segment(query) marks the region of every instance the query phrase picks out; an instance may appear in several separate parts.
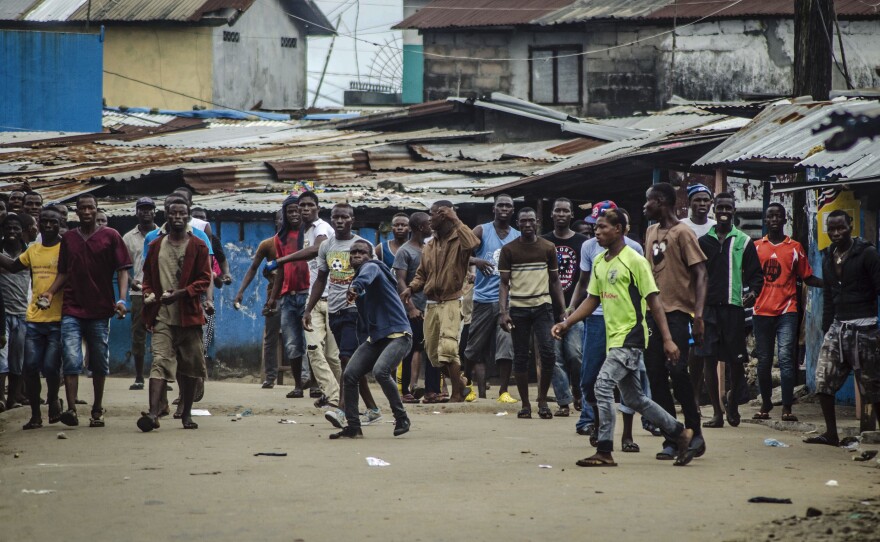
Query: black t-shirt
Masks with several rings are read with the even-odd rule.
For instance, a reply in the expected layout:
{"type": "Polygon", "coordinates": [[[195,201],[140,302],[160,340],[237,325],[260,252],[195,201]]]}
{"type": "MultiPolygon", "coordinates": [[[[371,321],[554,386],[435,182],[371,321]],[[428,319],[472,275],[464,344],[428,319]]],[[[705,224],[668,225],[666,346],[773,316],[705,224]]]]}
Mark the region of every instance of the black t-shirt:
{"type": "Polygon", "coordinates": [[[552,232],[541,236],[545,239],[553,243],[556,247],[559,277],[562,288],[566,306],[570,305],[575,286],[579,278],[581,253],[581,246],[589,239],[584,235],[576,233],[571,237],[567,239],[561,239],[557,237],[552,232]]]}

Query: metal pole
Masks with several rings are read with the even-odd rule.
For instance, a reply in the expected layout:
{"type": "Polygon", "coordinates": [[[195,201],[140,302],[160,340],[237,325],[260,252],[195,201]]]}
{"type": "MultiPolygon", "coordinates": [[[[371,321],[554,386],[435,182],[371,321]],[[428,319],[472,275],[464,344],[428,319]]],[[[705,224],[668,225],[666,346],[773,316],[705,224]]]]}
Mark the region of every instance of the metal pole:
{"type": "Polygon", "coordinates": [[[332,53],[336,38],[338,34],[337,32],[341,21],[341,14],[337,19],[334,29],[334,34],[331,39],[331,42],[325,61],[313,99],[310,107],[314,108],[320,93],[332,53]]]}

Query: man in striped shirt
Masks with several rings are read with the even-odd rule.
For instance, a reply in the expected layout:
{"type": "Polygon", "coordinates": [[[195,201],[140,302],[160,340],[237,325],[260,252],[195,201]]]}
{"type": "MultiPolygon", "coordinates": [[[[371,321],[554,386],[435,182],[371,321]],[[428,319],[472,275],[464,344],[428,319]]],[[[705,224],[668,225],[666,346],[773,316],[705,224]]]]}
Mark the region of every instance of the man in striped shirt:
{"type": "Polygon", "coordinates": [[[519,212],[518,219],[521,236],[501,248],[498,268],[500,275],[499,302],[499,324],[506,333],[516,329],[512,336],[514,351],[514,375],[523,406],[518,414],[518,418],[531,418],[531,408],[528,395],[528,368],[530,339],[534,330],[536,348],[540,353],[541,365],[538,395],[538,414],[543,420],[554,417],[547,403],[547,395],[556,361],[555,346],[549,332],[555,322],[559,322],[565,305],[558,273],[558,262],[555,245],[551,242],[537,236],[537,222],[535,210],[527,207],[519,212]]]}

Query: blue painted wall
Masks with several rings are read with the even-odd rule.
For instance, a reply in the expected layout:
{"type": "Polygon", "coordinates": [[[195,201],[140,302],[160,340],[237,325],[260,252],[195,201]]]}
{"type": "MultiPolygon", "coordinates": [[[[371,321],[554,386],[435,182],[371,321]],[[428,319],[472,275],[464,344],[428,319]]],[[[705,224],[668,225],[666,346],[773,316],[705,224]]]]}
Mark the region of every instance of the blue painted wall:
{"type": "Polygon", "coordinates": [[[423,45],[403,44],[403,51],[402,99],[404,104],[411,104],[422,103],[424,100],[423,96],[424,64],[423,45]]]}
{"type": "Polygon", "coordinates": [[[82,34],[51,32],[0,30],[0,131],[21,130],[35,130],[101,132],[102,105],[103,34],[82,34]]]}

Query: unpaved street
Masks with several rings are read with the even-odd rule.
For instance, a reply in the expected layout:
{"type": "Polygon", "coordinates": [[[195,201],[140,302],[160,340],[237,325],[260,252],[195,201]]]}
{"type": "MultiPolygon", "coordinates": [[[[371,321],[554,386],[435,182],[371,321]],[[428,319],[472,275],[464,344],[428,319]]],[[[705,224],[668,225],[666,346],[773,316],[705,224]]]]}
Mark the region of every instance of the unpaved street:
{"type": "MultiPolygon", "coordinates": [[[[312,401],[284,399],[288,386],[262,391],[258,385],[209,382],[205,401],[197,406],[211,410],[214,416],[197,418],[201,429],[184,432],[177,420],[165,419],[160,430],[143,435],[134,425],[146,393],[127,391],[129,380],[108,379],[107,428],[50,426],[23,433],[26,408],[1,415],[5,430],[0,437],[0,539],[20,541],[204,540],[217,541],[425,540],[646,540],[650,539],[719,540],[740,538],[760,523],[805,513],[808,505],[827,511],[874,496],[866,511],[880,508],[880,469],[875,461],[855,464],[846,450],[801,445],[799,435],[750,424],[707,432],[708,454],[684,469],[653,459],[661,441],[637,428],[641,454],[616,453],[619,468],[581,469],[573,463],[591,452],[585,437],[574,434],[574,419],[516,420],[515,411],[485,400],[461,408],[427,405],[411,408],[412,432],[393,439],[391,422],[366,427],[363,441],[329,441],[332,428],[310,406],[312,401]],[[793,505],[748,504],[753,496],[791,497],[793,505]],[[792,444],[791,448],[764,447],[766,436],[792,444]],[[233,422],[228,414],[249,408],[256,414],[233,422]],[[391,466],[369,467],[367,456],[383,459],[391,466]],[[257,452],[287,452],[287,457],[254,457],[257,452]],[[294,419],[297,424],[278,424],[281,418],[294,419]],[[22,490],[51,490],[43,495],[22,490]],[[825,486],[833,478],[840,487],[825,486]],[[69,438],[56,439],[59,430],[69,438]]],[[[90,388],[83,384],[81,391],[88,400],[90,388]]]]}

